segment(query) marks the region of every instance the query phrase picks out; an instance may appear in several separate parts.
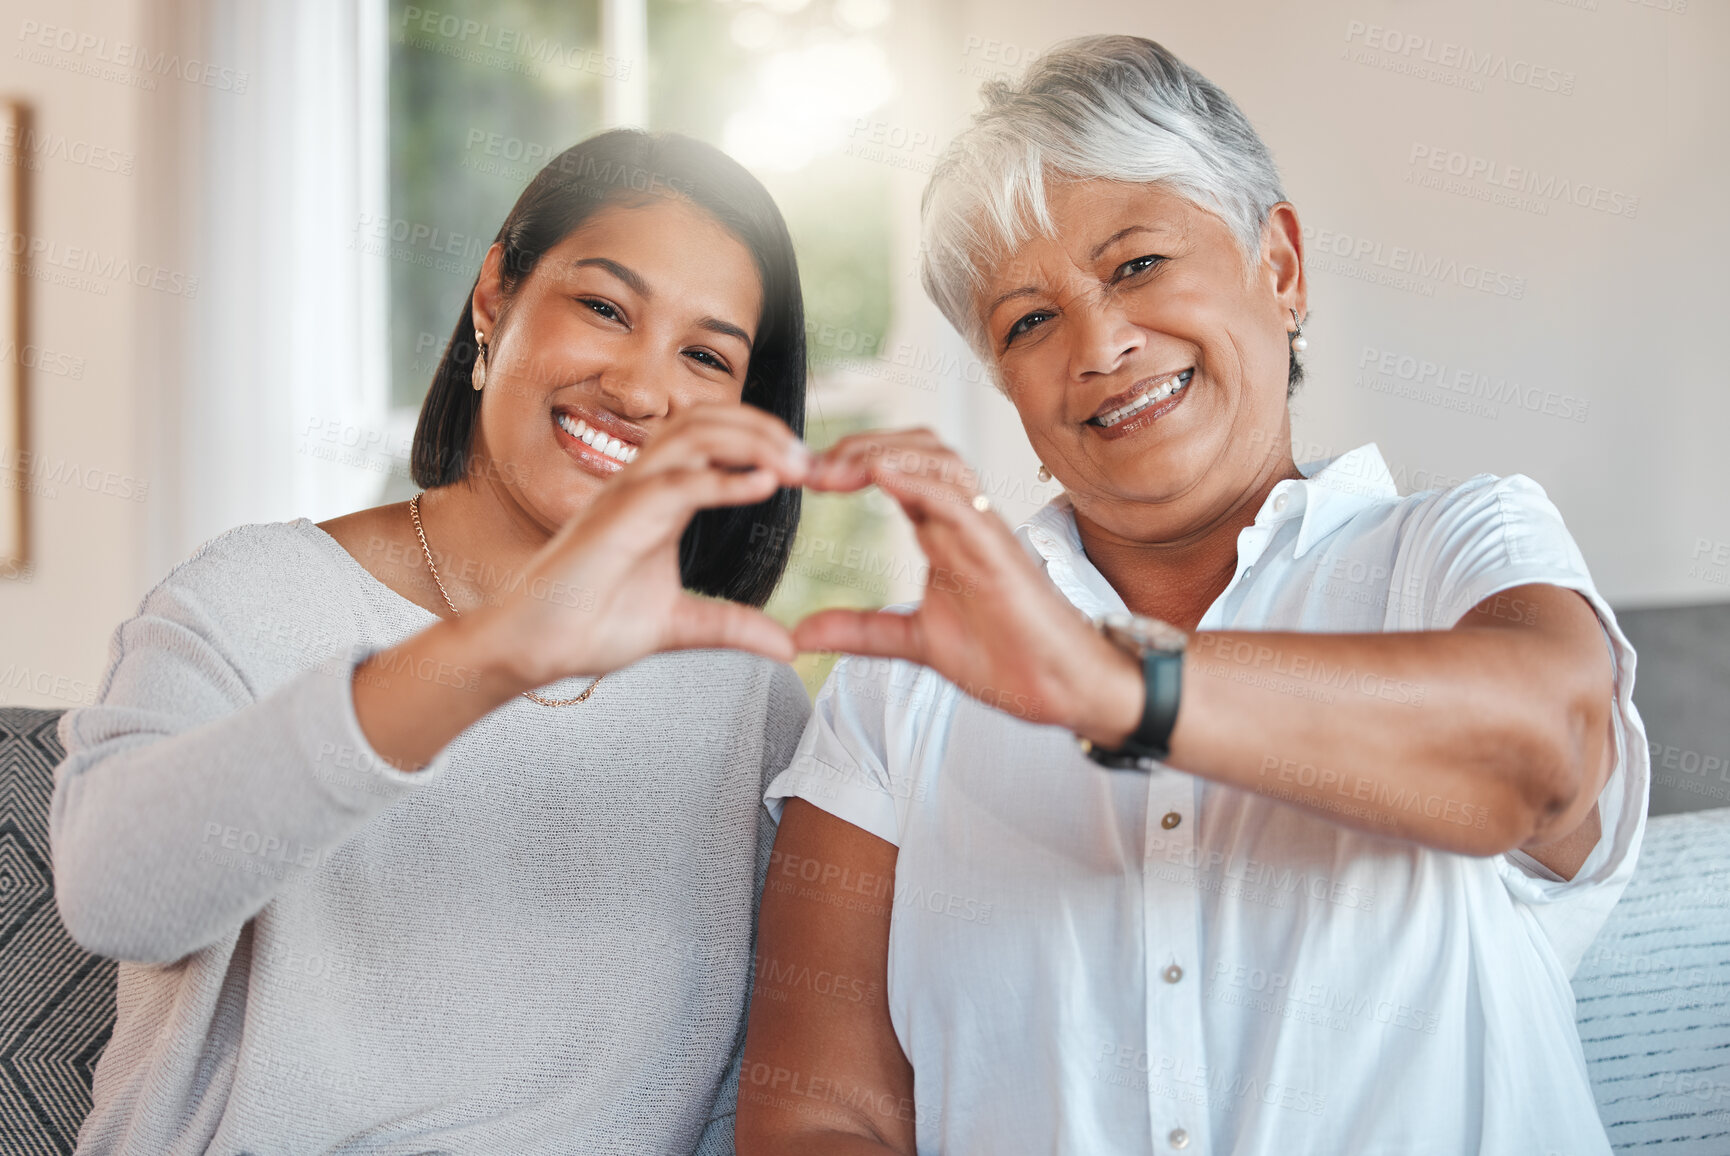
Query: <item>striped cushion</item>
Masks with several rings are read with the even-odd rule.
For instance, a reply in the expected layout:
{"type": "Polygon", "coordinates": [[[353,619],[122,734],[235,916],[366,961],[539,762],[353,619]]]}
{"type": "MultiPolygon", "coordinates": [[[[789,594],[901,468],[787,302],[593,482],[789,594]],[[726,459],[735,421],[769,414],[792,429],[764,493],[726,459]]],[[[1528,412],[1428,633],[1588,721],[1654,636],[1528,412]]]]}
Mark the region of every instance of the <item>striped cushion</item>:
{"type": "Polygon", "coordinates": [[[46,824],[54,767],[64,754],[55,731],[59,712],[0,707],[0,1151],[12,1156],[71,1153],[79,1126],[91,1106],[90,1085],[95,1063],[108,1038],[114,1017],[115,964],[88,954],[71,942],[61,924],[54,904],[46,824]]]}
{"type": "Polygon", "coordinates": [[[1730,1151],[1730,808],[1655,817],[1649,821],[1636,874],[1576,974],[1577,1020],[1601,1115],[1615,1152],[1676,1156],[1723,1156],[1730,1151]]]}

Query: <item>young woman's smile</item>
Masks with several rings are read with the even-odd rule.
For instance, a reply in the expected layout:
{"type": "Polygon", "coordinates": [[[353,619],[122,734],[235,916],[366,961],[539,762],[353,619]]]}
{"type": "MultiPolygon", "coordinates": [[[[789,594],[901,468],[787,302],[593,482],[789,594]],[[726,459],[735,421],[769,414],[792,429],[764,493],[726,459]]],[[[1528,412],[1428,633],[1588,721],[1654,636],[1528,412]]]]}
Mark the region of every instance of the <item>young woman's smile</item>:
{"type": "Polygon", "coordinates": [[[516,497],[549,525],[559,525],[595,494],[597,485],[627,467],[664,424],[695,404],[741,401],[762,308],[761,280],[749,249],[707,213],[673,197],[604,207],[546,252],[507,305],[497,295],[498,278],[482,274],[474,296],[476,325],[488,339],[488,364],[481,404],[476,452],[523,464],[526,485],[516,497]]]}
{"type": "Polygon", "coordinates": [[[555,437],[564,450],[581,466],[600,476],[610,476],[635,459],[647,434],[641,426],[628,422],[601,408],[572,403],[554,405],[552,412],[555,437]]]}

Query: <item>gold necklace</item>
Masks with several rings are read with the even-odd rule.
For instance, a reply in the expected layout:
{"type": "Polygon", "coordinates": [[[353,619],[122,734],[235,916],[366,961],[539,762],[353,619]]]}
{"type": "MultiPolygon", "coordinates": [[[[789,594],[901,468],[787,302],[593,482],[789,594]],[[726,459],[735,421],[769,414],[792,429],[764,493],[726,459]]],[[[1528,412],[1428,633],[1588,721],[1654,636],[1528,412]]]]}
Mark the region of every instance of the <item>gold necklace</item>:
{"type": "MultiPolygon", "coordinates": [[[[418,501],[424,494],[423,490],[409,501],[409,512],[432,577],[453,617],[460,617],[460,613],[455,606],[438,573],[435,562],[424,532],[418,510],[418,501]]],[[[543,706],[560,707],[579,704],[588,699],[604,676],[599,676],[578,696],[566,699],[550,699],[529,691],[521,692],[523,696],[543,706]]]]}

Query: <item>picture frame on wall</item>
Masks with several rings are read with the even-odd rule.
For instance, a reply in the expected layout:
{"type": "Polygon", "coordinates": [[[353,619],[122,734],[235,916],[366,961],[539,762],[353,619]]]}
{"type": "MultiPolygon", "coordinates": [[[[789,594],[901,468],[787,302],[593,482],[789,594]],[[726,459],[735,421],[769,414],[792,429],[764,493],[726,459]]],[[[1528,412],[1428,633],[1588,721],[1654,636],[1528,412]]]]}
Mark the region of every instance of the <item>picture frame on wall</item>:
{"type": "Polygon", "coordinates": [[[25,145],[29,110],[19,101],[0,100],[0,349],[0,579],[29,577],[27,518],[28,477],[26,371],[27,365],[26,218],[29,159],[25,145]]]}

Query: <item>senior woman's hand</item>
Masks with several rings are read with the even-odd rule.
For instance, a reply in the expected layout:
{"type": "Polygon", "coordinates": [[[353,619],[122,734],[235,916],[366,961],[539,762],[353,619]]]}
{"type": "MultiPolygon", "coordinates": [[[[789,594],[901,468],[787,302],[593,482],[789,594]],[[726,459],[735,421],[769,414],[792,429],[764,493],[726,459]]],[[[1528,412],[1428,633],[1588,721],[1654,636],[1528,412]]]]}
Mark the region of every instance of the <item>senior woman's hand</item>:
{"type": "MultiPolygon", "coordinates": [[[[1360,785],[1353,798],[1368,800],[1349,814],[1336,813],[1326,783],[1279,795],[1332,821],[1465,854],[1489,855],[1520,847],[1568,879],[1599,838],[1596,799],[1614,764],[1608,652],[1590,606],[1572,590],[1531,584],[1507,591],[1535,609],[1532,623],[1508,621],[1488,598],[1451,630],[1364,634],[1223,631],[1195,633],[1185,659],[1184,700],[1171,741],[1171,765],[1217,782],[1249,791],[1269,791],[1268,752],[1360,785]],[[1378,684],[1423,688],[1423,712],[1373,694],[1343,695],[1322,710],[1310,697],[1280,692],[1300,678],[1266,670],[1263,657],[1276,652],[1313,666],[1378,672],[1378,684]],[[1541,685],[1567,706],[1555,716],[1533,711],[1515,691],[1541,685]],[[1398,805],[1415,791],[1446,804],[1435,816],[1398,805]],[[1482,824],[1461,825],[1459,815],[1483,816],[1482,824]]],[[[931,565],[924,600],[912,614],[830,610],[811,615],[793,631],[798,647],[902,658],[931,667],[976,699],[1032,721],[1064,726],[1107,749],[1117,749],[1138,723],[1145,703],[1141,672],[1133,660],[1103,639],[1051,584],[996,514],[975,507],[977,475],[927,430],[854,435],[819,457],[805,484],[816,490],[856,490],[874,482],[908,513],[931,565]]]]}
{"type": "Polygon", "coordinates": [[[1031,721],[1063,726],[1108,748],[1119,746],[1139,722],[1143,707],[1142,674],[1133,659],[1104,639],[1047,579],[998,515],[978,503],[977,474],[928,429],[858,433],[842,439],[818,457],[805,484],[813,490],[852,491],[874,484],[894,499],[908,516],[930,565],[923,601],[909,614],[835,609],[816,612],[797,625],[793,638],[801,650],[831,650],[904,659],[927,665],[980,701],[1031,721]]]}

